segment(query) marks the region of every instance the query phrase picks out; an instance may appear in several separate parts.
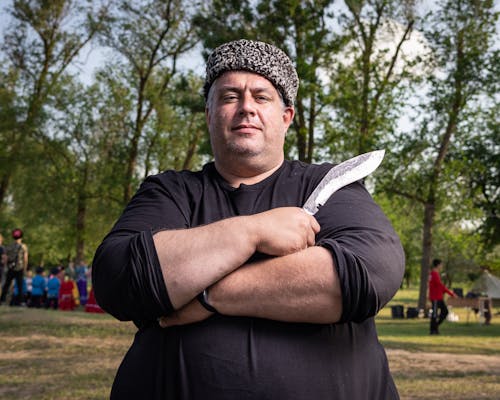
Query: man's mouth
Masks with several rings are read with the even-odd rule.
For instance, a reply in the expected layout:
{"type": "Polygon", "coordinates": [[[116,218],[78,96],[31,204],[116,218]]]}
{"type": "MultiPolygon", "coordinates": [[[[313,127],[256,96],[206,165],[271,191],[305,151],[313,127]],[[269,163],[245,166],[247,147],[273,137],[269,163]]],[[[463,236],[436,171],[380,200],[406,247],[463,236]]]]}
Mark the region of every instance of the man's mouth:
{"type": "Polygon", "coordinates": [[[244,134],[247,133],[249,134],[256,133],[254,132],[261,129],[257,126],[252,124],[238,124],[232,128],[232,131],[235,132],[244,134]]]}

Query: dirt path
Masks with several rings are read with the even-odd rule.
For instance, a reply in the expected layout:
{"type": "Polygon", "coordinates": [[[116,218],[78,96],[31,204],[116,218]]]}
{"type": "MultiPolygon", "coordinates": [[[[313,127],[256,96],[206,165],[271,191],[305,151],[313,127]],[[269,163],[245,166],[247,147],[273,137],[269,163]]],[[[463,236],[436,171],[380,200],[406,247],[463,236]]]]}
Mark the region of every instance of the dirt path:
{"type": "Polygon", "coordinates": [[[444,353],[416,352],[411,352],[403,350],[396,350],[386,349],[388,355],[391,370],[409,376],[413,374],[419,374],[421,370],[434,371],[459,371],[463,373],[472,372],[476,373],[483,372],[493,375],[500,375],[500,356],[456,354],[444,353]]]}

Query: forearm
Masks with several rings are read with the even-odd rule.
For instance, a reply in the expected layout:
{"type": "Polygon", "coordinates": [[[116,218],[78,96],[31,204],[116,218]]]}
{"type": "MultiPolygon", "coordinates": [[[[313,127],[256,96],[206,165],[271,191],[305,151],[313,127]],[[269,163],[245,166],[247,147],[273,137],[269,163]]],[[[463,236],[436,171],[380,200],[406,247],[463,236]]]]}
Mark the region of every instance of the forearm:
{"type": "Polygon", "coordinates": [[[210,301],[221,314],[236,316],[250,316],[292,322],[321,323],[333,323],[338,321],[342,313],[342,299],[340,286],[332,257],[329,251],[321,247],[313,246],[302,251],[281,257],[277,257],[247,265],[233,272],[210,288],[210,301]]]}
{"type": "Polygon", "coordinates": [[[315,233],[319,231],[319,226],[316,220],[298,207],[286,207],[270,210],[262,213],[225,219],[214,223],[190,229],[163,231],[154,235],[154,241],[166,287],[173,306],[177,309],[188,303],[202,290],[218,281],[244,264],[256,252],[277,256],[291,254],[314,244],[315,233]]]}
{"type": "Polygon", "coordinates": [[[235,217],[216,222],[211,224],[191,229],[162,231],[155,234],[153,238],[167,289],[172,304],[176,309],[186,304],[205,288],[216,282],[242,265],[255,252],[256,246],[251,236],[251,231],[246,217],[235,217]]]}

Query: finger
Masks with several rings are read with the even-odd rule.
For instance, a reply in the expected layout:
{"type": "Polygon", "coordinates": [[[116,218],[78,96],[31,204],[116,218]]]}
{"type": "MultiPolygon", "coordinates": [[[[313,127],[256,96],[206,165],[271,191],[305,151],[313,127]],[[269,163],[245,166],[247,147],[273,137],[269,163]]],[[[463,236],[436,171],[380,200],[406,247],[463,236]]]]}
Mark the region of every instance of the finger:
{"type": "Polygon", "coordinates": [[[307,241],[308,247],[316,245],[315,244],[315,235],[314,231],[311,230],[308,235],[307,241]]]}
{"type": "Polygon", "coordinates": [[[317,233],[319,232],[321,228],[320,225],[314,216],[311,216],[311,226],[314,232],[317,233]]]}
{"type": "Polygon", "coordinates": [[[158,317],[158,322],[161,328],[165,328],[168,327],[167,317],[163,316],[159,318],[158,317]]]}

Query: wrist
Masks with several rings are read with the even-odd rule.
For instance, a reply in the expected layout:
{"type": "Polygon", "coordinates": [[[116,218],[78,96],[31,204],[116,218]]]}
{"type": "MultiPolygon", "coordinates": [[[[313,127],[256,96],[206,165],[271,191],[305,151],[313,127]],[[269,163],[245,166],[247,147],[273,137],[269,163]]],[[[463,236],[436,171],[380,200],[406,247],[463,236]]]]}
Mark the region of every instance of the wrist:
{"type": "Polygon", "coordinates": [[[214,313],[218,313],[217,309],[209,302],[209,289],[207,288],[201,292],[197,297],[197,299],[202,306],[207,310],[214,313]]]}

